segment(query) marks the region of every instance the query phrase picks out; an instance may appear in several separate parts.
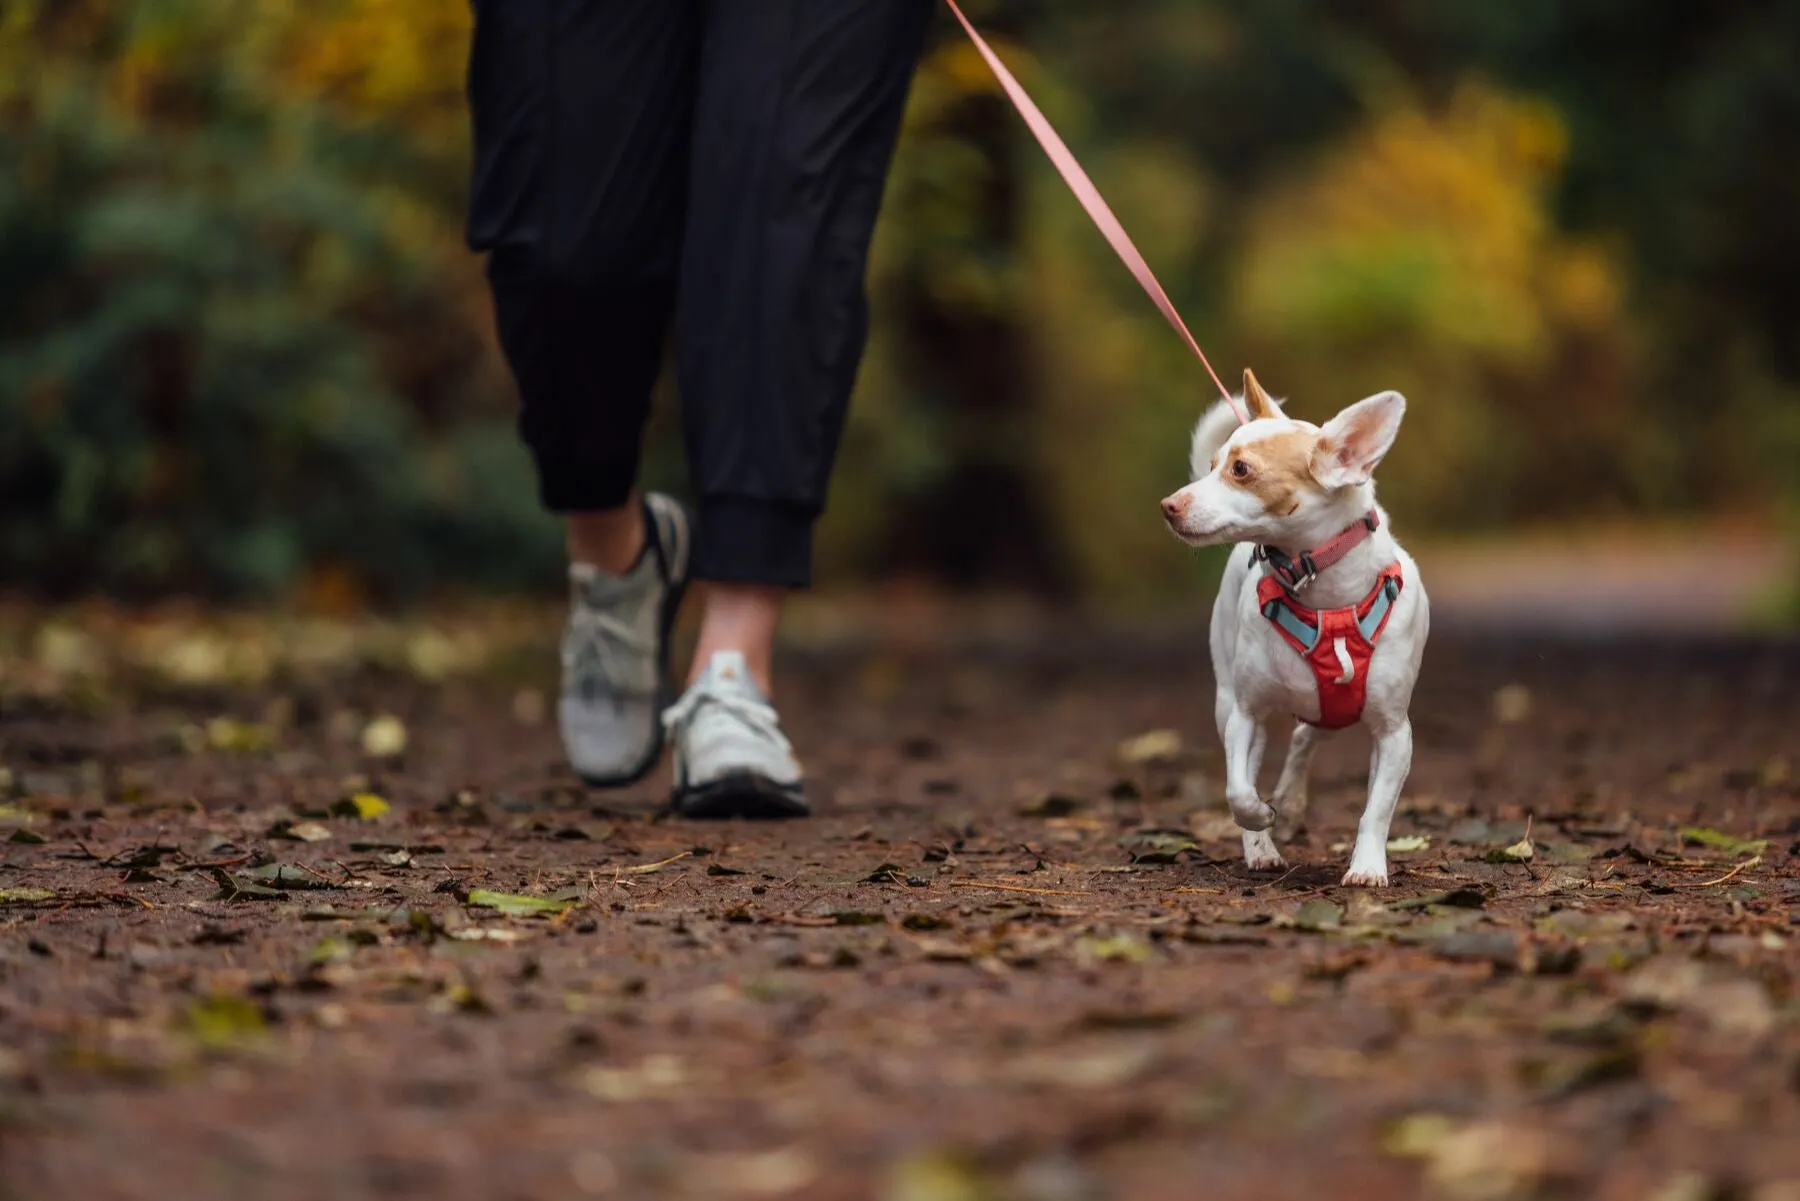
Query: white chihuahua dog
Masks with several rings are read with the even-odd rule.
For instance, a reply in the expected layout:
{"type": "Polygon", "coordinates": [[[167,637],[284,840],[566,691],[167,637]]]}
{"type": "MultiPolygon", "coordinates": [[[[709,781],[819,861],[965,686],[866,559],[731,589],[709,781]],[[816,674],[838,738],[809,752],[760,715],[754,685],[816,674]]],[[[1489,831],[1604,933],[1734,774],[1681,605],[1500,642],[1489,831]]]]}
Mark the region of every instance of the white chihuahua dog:
{"type": "Polygon", "coordinates": [[[1221,400],[1202,417],[1193,434],[1190,484],[1161,501],[1165,517],[1174,534],[1193,546],[1235,544],[1213,609],[1210,639],[1217,690],[1215,718],[1225,748],[1228,804],[1242,832],[1246,863],[1254,871],[1285,866],[1269,829],[1280,819],[1284,828],[1297,827],[1307,805],[1307,775],[1320,732],[1365,723],[1375,738],[1367,798],[1344,885],[1385,886],[1389,879],[1386,851],[1390,824],[1411,763],[1413,740],[1408,713],[1429,629],[1429,604],[1415,563],[1393,538],[1374,494],[1373,473],[1396,437],[1405,410],[1405,398],[1392,390],[1361,399],[1321,427],[1288,418],[1246,370],[1242,402],[1250,419],[1240,426],[1231,406],[1221,400]],[[1257,782],[1270,720],[1280,717],[1299,719],[1271,803],[1260,799],[1257,782]]]}

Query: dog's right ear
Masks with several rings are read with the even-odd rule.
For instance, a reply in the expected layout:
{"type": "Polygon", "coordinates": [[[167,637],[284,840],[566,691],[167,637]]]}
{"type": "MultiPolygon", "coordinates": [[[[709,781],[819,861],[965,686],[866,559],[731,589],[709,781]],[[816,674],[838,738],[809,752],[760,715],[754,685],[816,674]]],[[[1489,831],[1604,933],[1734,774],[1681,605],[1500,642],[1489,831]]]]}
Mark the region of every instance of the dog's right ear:
{"type": "Polygon", "coordinates": [[[1244,382],[1243,395],[1248,416],[1252,420],[1276,418],[1281,416],[1279,409],[1259,383],[1250,369],[1246,368],[1244,372],[1244,382]]]}

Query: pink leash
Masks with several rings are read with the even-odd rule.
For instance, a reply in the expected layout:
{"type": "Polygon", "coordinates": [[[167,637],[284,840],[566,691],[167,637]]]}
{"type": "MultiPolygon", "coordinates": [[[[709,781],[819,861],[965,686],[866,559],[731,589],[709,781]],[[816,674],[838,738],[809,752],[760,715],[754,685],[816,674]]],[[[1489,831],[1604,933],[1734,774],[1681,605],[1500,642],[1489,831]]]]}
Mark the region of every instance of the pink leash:
{"type": "Polygon", "coordinates": [[[1200,361],[1241,424],[1249,422],[1245,410],[1227,390],[1148,265],[1087,174],[1038,107],[953,0],[945,0],[1050,159],[1084,209],[1147,294],[1200,361]]]}

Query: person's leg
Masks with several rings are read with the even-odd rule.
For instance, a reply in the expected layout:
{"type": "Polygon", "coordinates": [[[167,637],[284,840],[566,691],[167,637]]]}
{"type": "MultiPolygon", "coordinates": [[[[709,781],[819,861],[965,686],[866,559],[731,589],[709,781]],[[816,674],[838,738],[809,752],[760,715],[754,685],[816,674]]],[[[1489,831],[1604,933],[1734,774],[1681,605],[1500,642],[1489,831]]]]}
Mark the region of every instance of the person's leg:
{"type": "Polygon", "coordinates": [[[689,453],[701,501],[696,577],[727,584],[797,587],[810,583],[812,526],[820,512],[867,330],[865,263],[911,78],[934,7],[929,0],[701,0],[701,52],[692,146],[693,193],[687,216],[677,315],[677,351],[689,453]]]}
{"type": "MultiPolygon", "coordinates": [[[[820,513],[867,331],[866,258],[909,86],[933,9],[929,0],[700,0],[701,41],[688,207],[676,318],[677,351],[689,456],[701,502],[694,574],[709,583],[689,692],[708,690],[716,676],[746,671],[758,682],[766,710],[774,634],[784,591],[810,583],[812,528],[820,513]]],[[[706,738],[691,732],[678,747],[677,808],[686,782],[711,774],[709,760],[751,753],[752,741],[740,740],[713,757],[706,738]]],[[[798,768],[782,752],[763,765],[798,798],[798,768]]],[[[757,718],[778,739],[771,708],[757,718]]],[[[757,770],[740,773],[754,792],[757,770]]]]}
{"type": "Polygon", "coordinates": [[[487,267],[501,342],[521,394],[520,432],[535,461],[543,505],[564,516],[627,509],[635,482],[641,436],[673,309],[685,197],[696,49],[694,9],[686,0],[476,0],[468,86],[474,137],[474,172],[467,231],[470,247],[488,254],[487,267]]]}
{"type": "Polygon", "coordinates": [[[558,711],[566,747],[578,772],[595,784],[623,783],[649,770],[662,743],[658,712],[668,621],[679,598],[688,559],[686,516],[666,497],[641,501],[634,492],[643,429],[673,312],[685,200],[697,52],[697,15],[692,0],[476,0],[468,89],[474,132],[474,173],[467,233],[470,248],[488,255],[487,269],[502,347],[521,394],[520,433],[535,462],[542,504],[565,519],[571,562],[571,624],[564,643],[564,696],[558,711]]]}

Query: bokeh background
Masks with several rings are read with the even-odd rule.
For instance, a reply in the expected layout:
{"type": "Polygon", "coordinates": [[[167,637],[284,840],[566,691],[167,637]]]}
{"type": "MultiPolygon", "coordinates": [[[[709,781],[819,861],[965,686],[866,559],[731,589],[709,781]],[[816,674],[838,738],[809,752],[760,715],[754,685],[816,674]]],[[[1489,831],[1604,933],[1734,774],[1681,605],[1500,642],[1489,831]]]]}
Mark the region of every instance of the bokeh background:
{"type": "MultiPolygon", "coordinates": [[[[1301,415],[1321,420],[1344,403],[1391,386],[1413,401],[1382,492],[1409,540],[1428,547],[1488,547],[1585,537],[1644,562],[1784,564],[1800,488],[1800,70],[1800,5],[1781,0],[1715,5],[1553,0],[1500,4],[1279,0],[990,0],[968,4],[1080,154],[1228,379],[1247,363],[1301,415]]],[[[0,587],[13,594],[360,608],[487,594],[553,596],[562,588],[558,529],[537,510],[477,262],[460,238],[469,149],[462,88],[470,12],[454,0],[8,0],[0,9],[0,587]]],[[[821,592],[847,594],[905,580],[950,592],[1024,595],[1118,613],[1194,607],[1216,564],[1178,548],[1160,527],[1154,501],[1184,480],[1185,437],[1210,385],[1092,230],[945,12],[916,81],[871,270],[876,322],[821,539],[821,592]]],[[[1784,566],[1752,573],[1730,600],[1745,621],[1782,622],[1797,613],[1784,566]]],[[[681,485],[676,396],[661,398],[650,480],[681,485]]],[[[1584,558],[1488,560],[1488,579],[1517,582],[1514,561],[1567,577],[1584,558]]]]}

